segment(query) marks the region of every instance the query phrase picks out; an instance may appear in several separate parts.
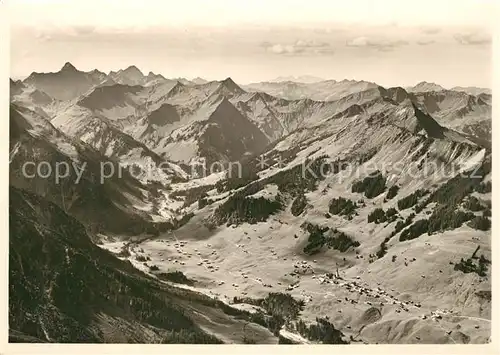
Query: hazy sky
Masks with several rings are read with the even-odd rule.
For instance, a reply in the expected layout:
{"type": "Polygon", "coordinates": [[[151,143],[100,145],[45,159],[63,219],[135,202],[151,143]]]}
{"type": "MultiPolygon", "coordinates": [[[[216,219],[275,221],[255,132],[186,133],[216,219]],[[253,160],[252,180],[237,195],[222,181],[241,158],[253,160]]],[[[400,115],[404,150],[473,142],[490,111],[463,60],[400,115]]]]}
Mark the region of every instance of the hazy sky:
{"type": "Polygon", "coordinates": [[[327,79],[364,79],[384,85],[412,85],[424,80],[436,82],[446,87],[458,85],[491,87],[491,26],[493,22],[493,1],[423,0],[419,1],[331,0],[183,0],[179,1],[155,0],[48,0],[11,0],[11,69],[13,77],[24,77],[35,71],[57,71],[68,60],[81,70],[99,69],[103,71],[116,70],[134,64],[146,73],[152,71],[170,77],[221,79],[230,76],[239,83],[269,80],[279,76],[313,75],[327,79]]]}

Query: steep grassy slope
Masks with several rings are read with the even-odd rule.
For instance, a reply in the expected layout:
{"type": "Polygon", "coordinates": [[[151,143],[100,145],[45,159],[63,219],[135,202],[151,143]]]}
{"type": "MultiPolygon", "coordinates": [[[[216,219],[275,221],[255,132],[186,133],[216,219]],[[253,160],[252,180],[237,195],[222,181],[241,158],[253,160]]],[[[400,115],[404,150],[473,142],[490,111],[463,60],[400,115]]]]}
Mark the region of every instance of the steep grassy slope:
{"type": "MultiPolygon", "coordinates": [[[[218,338],[201,329],[214,333],[228,325],[241,329],[247,313],[231,309],[222,303],[190,291],[170,287],[144,275],[129,263],[118,259],[110,253],[95,246],[88,237],[83,226],[55,205],[36,195],[11,187],[9,205],[10,211],[9,270],[9,325],[11,341],[34,342],[43,341],[52,342],[191,343],[221,343],[218,338]],[[201,328],[193,319],[200,319],[200,315],[206,317],[201,328]]],[[[259,341],[265,341],[273,337],[261,327],[254,327],[254,333],[259,341]]],[[[233,342],[242,342],[242,333],[238,330],[239,339],[228,339],[233,342]]],[[[221,337],[227,337],[226,331],[221,331],[221,337]]]]}
{"type": "Polygon", "coordinates": [[[104,231],[134,235],[168,229],[172,226],[167,221],[155,224],[151,217],[135,207],[148,204],[144,196],[152,196],[159,193],[154,186],[150,188],[143,185],[131,176],[127,170],[122,169],[122,173],[118,175],[119,165],[117,160],[109,160],[82,142],[70,139],[52,126],[49,122],[29,110],[12,105],[10,113],[10,160],[9,169],[10,183],[14,186],[28,190],[50,199],[87,226],[92,231],[97,233],[104,231]],[[58,182],[56,179],[56,170],[63,176],[58,182]],[[115,174],[109,176],[110,166],[112,164],[115,174]],[[106,164],[106,170],[101,170],[102,164],[106,164]],[[63,168],[61,164],[67,164],[68,169],[63,168]],[[81,172],[81,179],[77,178],[81,172]],[[26,162],[32,165],[25,166],[26,162]]]}

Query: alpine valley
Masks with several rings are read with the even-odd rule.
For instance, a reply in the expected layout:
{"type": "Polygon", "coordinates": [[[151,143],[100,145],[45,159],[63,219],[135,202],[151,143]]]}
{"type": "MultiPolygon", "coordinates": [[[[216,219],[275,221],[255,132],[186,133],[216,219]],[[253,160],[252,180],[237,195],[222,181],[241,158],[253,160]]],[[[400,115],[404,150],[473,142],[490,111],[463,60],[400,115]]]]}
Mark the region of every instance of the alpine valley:
{"type": "Polygon", "coordinates": [[[155,73],[143,74],[135,65],[115,72],[81,71],[68,62],[57,73],[33,73],[24,80],[10,80],[9,342],[103,343],[205,343],[288,344],[423,343],[442,344],[489,343],[491,328],[491,93],[488,89],[459,87],[447,89],[425,81],[413,87],[383,87],[372,82],[351,80],[299,82],[286,80],[239,85],[229,77],[219,81],[169,79],[155,73]]]}

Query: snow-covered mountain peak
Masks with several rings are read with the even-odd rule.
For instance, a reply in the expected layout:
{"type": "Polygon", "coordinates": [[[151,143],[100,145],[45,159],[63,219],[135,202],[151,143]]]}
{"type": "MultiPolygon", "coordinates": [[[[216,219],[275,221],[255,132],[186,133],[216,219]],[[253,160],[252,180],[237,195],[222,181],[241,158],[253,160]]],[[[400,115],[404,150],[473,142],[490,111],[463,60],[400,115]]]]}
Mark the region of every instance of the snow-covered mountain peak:
{"type": "Polygon", "coordinates": [[[424,92],[441,91],[446,90],[446,89],[439,85],[435,83],[423,81],[415,85],[415,86],[407,88],[408,91],[413,92],[424,92]]]}

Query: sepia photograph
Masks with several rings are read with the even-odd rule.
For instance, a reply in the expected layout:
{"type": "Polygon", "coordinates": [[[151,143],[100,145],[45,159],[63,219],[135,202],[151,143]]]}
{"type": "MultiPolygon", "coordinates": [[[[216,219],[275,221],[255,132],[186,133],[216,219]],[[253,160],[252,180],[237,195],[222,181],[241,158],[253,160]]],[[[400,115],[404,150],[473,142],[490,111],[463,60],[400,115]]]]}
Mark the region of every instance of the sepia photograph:
{"type": "Polygon", "coordinates": [[[495,3],[487,1],[350,1],[294,0],[214,1],[13,0],[2,6],[9,20],[8,207],[8,281],[8,343],[41,344],[119,344],[416,345],[490,344],[493,340],[492,149],[493,30],[495,3]]]}

